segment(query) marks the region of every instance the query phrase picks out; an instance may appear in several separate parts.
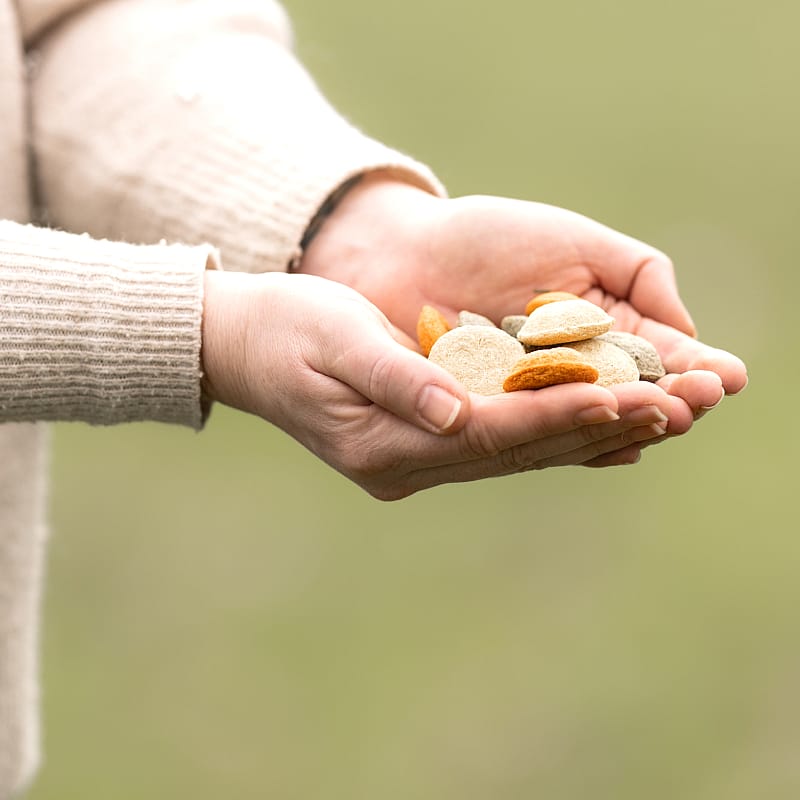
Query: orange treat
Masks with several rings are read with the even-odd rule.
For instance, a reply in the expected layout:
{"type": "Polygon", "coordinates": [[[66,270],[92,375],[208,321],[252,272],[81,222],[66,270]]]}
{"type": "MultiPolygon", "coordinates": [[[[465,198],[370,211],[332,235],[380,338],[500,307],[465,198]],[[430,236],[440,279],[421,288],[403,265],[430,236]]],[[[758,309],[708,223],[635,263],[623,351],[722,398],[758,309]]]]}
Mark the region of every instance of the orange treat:
{"type": "Polygon", "coordinates": [[[527,303],[524,314],[529,315],[536,309],[543,305],[554,302],[569,300],[579,299],[577,295],[563,291],[548,291],[536,295],[527,303]]]}
{"type": "Polygon", "coordinates": [[[417,324],[417,336],[420,347],[424,355],[428,356],[433,345],[438,338],[450,330],[450,325],[442,314],[436,309],[428,305],[422,307],[417,324]]]}
{"type": "Polygon", "coordinates": [[[527,389],[536,389],[561,383],[580,382],[594,383],[599,375],[598,370],[583,359],[579,353],[567,347],[555,347],[532,352],[516,363],[511,373],[506,378],[503,385],[503,391],[509,392],[527,389]]]}

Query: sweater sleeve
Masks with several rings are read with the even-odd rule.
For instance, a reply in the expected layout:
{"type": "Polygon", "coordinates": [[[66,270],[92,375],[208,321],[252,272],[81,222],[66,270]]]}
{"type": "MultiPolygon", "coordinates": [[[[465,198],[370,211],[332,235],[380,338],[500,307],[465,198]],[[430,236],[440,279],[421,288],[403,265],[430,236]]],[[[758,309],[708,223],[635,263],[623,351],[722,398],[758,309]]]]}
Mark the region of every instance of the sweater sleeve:
{"type": "Polygon", "coordinates": [[[135,246],[0,220],[0,421],[77,420],[100,424],[145,420],[178,423],[200,428],[204,415],[200,392],[200,326],[204,269],[218,265],[213,248],[173,245],[135,246]]]}
{"type": "Polygon", "coordinates": [[[443,187],[425,166],[361,133],[330,106],[291,51],[291,33],[283,10],[271,0],[110,0],[93,4],[67,18],[40,38],[34,58],[38,65],[32,85],[34,151],[41,205],[50,224],[103,237],[150,243],[165,238],[186,243],[213,242],[219,249],[226,269],[254,272],[285,269],[296,255],[306,228],[327,198],[346,181],[369,170],[382,169],[436,194],[444,194],[443,187]]]}

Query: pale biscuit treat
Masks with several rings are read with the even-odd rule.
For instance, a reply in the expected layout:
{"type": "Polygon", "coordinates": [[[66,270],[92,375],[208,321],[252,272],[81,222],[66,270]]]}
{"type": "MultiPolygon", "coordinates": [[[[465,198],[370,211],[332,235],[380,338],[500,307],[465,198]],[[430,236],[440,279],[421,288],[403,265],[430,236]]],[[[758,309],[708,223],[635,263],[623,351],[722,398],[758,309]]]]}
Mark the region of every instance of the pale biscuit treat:
{"type": "Polygon", "coordinates": [[[593,338],[610,330],[615,320],[601,308],[583,299],[569,299],[543,305],[534,310],[516,336],[525,345],[546,345],[561,344],[593,338]]]}
{"type": "Polygon", "coordinates": [[[596,383],[601,386],[607,386],[639,380],[639,371],[632,356],[617,346],[601,339],[593,339],[570,343],[564,346],[579,353],[584,360],[596,368],[599,374],[596,383]]]}
{"type": "Polygon", "coordinates": [[[519,331],[528,320],[528,315],[509,315],[504,317],[501,321],[500,328],[510,335],[516,338],[519,331]]]}
{"type": "Polygon", "coordinates": [[[597,369],[573,349],[566,347],[554,347],[535,351],[527,355],[515,364],[503,383],[503,391],[509,392],[527,389],[538,389],[557,384],[576,382],[595,383],[599,374],[597,369]]]}
{"type": "Polygon", "coordinates": [[[549,303],[567,300],[580,299],[578,296],[572,293],[563,291],[548,291],[539,293],[529,300],[525,308],[525,314],[530,315],[535,310],[541,306],[549,303]]]}
{"type": "Polygon", "coordinates": [[[493,321],[486,317],[480,314],[465,310],[461,310],[458,315],[457,320],[457,326],[474,325],[480,325],[490,327],[497,327],[493,321]]]}
{"type": "Polygon", "coordinates": [[[429,355],[432,346],[439,337],[451,329],[447,320],[438,310],[431,306],[425,305],[421,310],[418,319],[416,331],[420,348],[425,356],[429,355]]]}
{"type": "Polygon", "coordinates": [[[431,348],[429,359],[449,372],[469,391],[483,395],[502,394],[503,383],[513,366],[524,354],[524,348],[522,344],[498,328],[481,325],[468,325],[454,328],[437,339],[431,348]]]}
{"type": "Polygon", "coordinates": [[[621,348],[633,358],[637,366],[641,380],[654,382],[665,376],[666,372],[656,348],[646,339],[635,334],[619,331],[611,331],[598,337],[600,340],[609,342],[621,348]]]}

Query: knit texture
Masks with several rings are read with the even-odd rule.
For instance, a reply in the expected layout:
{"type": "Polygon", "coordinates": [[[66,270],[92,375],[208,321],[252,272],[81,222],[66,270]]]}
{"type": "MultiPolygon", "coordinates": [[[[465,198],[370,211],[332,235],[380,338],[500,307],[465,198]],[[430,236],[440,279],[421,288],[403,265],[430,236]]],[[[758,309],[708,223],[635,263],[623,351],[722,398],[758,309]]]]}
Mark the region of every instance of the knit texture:
{"type": "Polygon", "coordinates": [[[203,276],[208,260],[215,261],[211,248],[125,245],[0,221],[0,419],[5,421],[78,420],[99,424],[146,420],[186,424],[196,428],[202,423],[200,396],[200,328],[203,276]]]}
{"type": "Polygon", "coordinates": [[[436,194],[445,190],[426,166],[369,138],[332,109],[291,51],[292,33],[285,12],[274,0],[0,0],[0,221],[0,241],[0,757],[0,800],[13,798],[30,782],[39,757],[37,637],[43,553],[46,426],[16,420],[82,420],[98,425],[144,419],[201,426],[200,365],[203,270],[212,266],[247,271],[283,270],[297,255],[305,230],[327,198],[351,177],[380,168],[436,194]],[[37,227],[19,224],[31,221],[30,185],[37,202],[37,227]]]}
{"type": "Polygon", "coordinates": [[[40,41],[33,83],[33,131],[40,191],[48,215],[44,222],[110,239],[156,243],[162,237],[187,243],[212,242],[220,251],[225,270],[255,272],[287,269],[312,218],[331,192],[355,174],[382,168],[437,195],[445,191],[428,168],[364,135],[331,107],[286,45],[271,3],[233,3],[235,13],[223,14],[226,3],[110,0],[76,14],[40,41]]]}

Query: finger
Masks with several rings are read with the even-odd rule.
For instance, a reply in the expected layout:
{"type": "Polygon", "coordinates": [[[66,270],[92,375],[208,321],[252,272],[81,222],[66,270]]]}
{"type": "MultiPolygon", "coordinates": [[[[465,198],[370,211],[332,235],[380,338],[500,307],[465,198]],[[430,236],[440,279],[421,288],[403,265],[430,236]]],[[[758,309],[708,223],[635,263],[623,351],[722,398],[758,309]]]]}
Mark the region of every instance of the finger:
{"type": "Polygon", "coordinates": [[[642,448],[685,432],[691,427],[693,420],[692,413],[682,398],[670,396],[659,387],[643,382],[632,382],[611,387],[618,399],[619,422],[596,426],[591,433],[597,440],[575,450],[560,449],[554,439],[546,442],[540,442],[536,468],[574,464],[586,464],[592,466],[609,466],[635,463],[639,459],[634,457],[642,448]]]}
{"type": "MultiPolygon", "coordinates": [[[[682,375],[670,374],[661,379],[658,384],[669,396],[668,426],[665,435],[651,438],[639,445],[639,451],[688,432],[696,420],[720,403],[724,396],[719,377],[714,373],[703,371],[691,371],[682,375]]],[[[623,448],[617,453],[612,452],[586,463],[585,466],[600,467],[631,463],[634,453],[631,448],[623,448]]]]}
{"type": "MultiPolygon", "coordinates": [[[[457,434],[443,439],[428,436],[420,431],[414,436],[390,414],[384,413],[372,420],[371,431],[383,442],[386,452],[406,453],[406,463],[420,469],[441,467],[446,470],[461,463],[491,459],[512,448],[563,436],[567,441],[548,447],[547,454],[576,448],[589,441],[609,434],[603,426],[618,420],[616,397],[607,389],[589,384],[573,383],[537,390],[521,391],[488,397],[471,395],[469,420],[457,434]],[[601,429],[599,433],[591,434],[593,428],[601,429]]],[[[638,419],[626,426],[640,425],[664,418],[660,415],[648,420],[638,419]]],[[[653,392],[666,397],[662,390],[653,385],[653,392]]],[[[623,428],[614,428],[610,433],[619,433],[623,428]]]]}
{"type": "Polygon", "coordinates": [[[644,404],[646,398],[653,398],[652,400],[668,421],[668,433],[675,435],[683,434],[690,429],[694,420],[694,412],[685,401],[683,397],[669,393],[660,383],[652,384],[648,382],[640,381],[611,386],[611,390],[616,394],[620,405],[623,421],[630,421],[631,415],[637,413],[635,409],[644,404]]]}
{"type": "MultiPolygon", "coordinates": [[[[562,434],[573,434],[574,445],[569,450],[582,444],[580,429],[583,425],[582,418],[578,417],[583,408],[592,408],[601,403],[613,409],[622,420],[615,428],[612,420],[606,420],[606,428],[601,428],[600,435],[610,435],[631,426],[669,419],[675,408],[674,400],[658,385],[643,380],[604,388],[591,384],[571,383],[487,398],[475,398],[473,405],[473,417],[460,436],[466,442],[466,452],[472,449],[477,457],[490,456],[512,447],[562,434]],[[643,409],[656,409],[658,413],[651,419],[647,411],[635,418],[630,417],[643,409]],[[508,414],[507,407],[509,403],[517,404],[513,415],[508,414]]],[[[597,438],[599,432],[593,431],[592,438],[597,438]]]]}
{"type": "Polygon", "coordinates": [[[584,441],[581,446],[569,449],[568,444],[575,441],[565,436],[555,437],[550,441],[540,441],[508,449],[490,458],[481,459],[419,470],[407,477],[406,482],[415,491],[444,483],[475,481],[490,477],[496,477],[553,467],[578,465],[632,448],[640,447],[639,442],[644,442],[664,435],[664,422],[630,428],[620,433],[593,441],[584,441]],[[560,443],[552,440],[560,439],[560,443]]]}
{"type": "Polygon", "coordinates": [[[577,243],[583,258],[590,267],[604,289],[619,298],[628,299],[633,307],[641,314],[677,329],[691,336],[696,335],[696,329],[689,313],[679,296],[672,262],[664,253],[644,243],[585,217],[588,223],[583,226],[583,235],[579,237],[577,243]]]}
{"type": "MultiPolygon", "coordinates": [[[[585,391],[600,388],[589,385],[571,384],[489,398],[474,397],[471,418],[463,430],[435,452],[425,452],[420,462],[426,465],[408,478],[419,483],[418,488],[443,482],[472,480],[534,469],[582,462],[607,452],[619,449],[635,441],[642,441],[663,435],[669,418],[661,409],[671,409],[675,402],[660,387],[645,383],[635,383],[618,389],[617,408],[624,416],[617,420],[579,425],[564,412],[570,394],[592,396],[585,391]]],[[[581,404],[577,403],[571,410],[580,409],[581,404]]]]}
{"type": "Polygon", "coordinates": [[[573,450],[558,453],[551,456],[537,458],[528,469],[540,469],[563,466],[581,465],[589,461],[619,452],[633,446],[641,448],[647,442],[663,437],[665,434],[666,422],[660,422],[625,429],[621,433],[591,442],[573,450]]]}
{"type": "Polygon", "coordinates": [[[669,374],[657,382],[672,396],[681,399],[691,410],[693,418],[697,419],[702,412],[707,411],[719,405],[725,395],[721,379],[716,373],[703,370],[691,370],[680,375],[669,374]]]}
{"type": "MultiPolygon", "coordinates": [[[[582,466],[593,468],[600,468],[616,466],[624,466],[636,464],[641,460],[642,450],[643,444],[635,443],[617,450],[615,450],[584,462],[582,466]]],[[[658,441],[657,438],[646,443],[649,444],[653,441],[658,441]]]]}
{"type": "MultiPolygon", "coordinates": [[[[617,408],[621,418],[615,421],[558,432],[506,448],[491,456],[433,466],[408,475],[407,482],[417,490],[446,482],[462,482],[552,467],[585,464],[592,466],[610,466],[634,463],[643,447],[669,438],[676,433],[683,433],[691,427],[693,420],[691,410],[682,398],[668,394],[662,387],[644,382],[633,382],[610,387],[617,398],[617,408]]],[[[469,437],[469,429],[484,422],[482,416],[488,403],[480,403],[493,398],[482,398],[473,405],[473,416],[459,437],[469,437]]],[[[544,395],[543,391],[518,394],[544,395]]]]}
{"type": "MultiPolygon", "coordinates": [[[[508,468],[498,467],[496,457],[500,451],[519,442],[527,443],[551,430],[570,431],[577,426],[589,429],[615,417],[616,398],[606,389],[586,384],[571,384],[539,391],[516,392],[492,397],[471,396],[470,417],[461,431],[452,436],[437,436],[408,422],[375,403],[355,414],[349,412],[338,427],[339,433],[348,426],[355,429],[353,440],[363,442],[357,449],[350,448],[343,459],[335,452],[327,458],[328,443],[325,439],[318,448],[322,457],[375,496],[384,499],[397,499],[438,483],[467,480],[509,472],[508,468]],[[488,452],[491,463],[479,468],[470,468],[469,463],[483,460],[488,452]],[[428,477],[421,476],[428,468],[433,470],[428,477]]],[[[362,396],[339,378],[324,377],[354,395],[356,405],[362,396]]],[[[574,442],[558,449],[569,449],[586,442],[589,436],[574,436],[574,442]]]]}
{"type": "Polygon", "coordinates": [[[654,320],[642,320],[636,332],[651,342],[657,349],[668,372],[678,374],[694,370],[703,370],[715,373],[721,378],[722,386],[727,394],[735,394],[744,389],[747,384],[747,369],[741,359],[726,351],[706,345],[654,320]]]}
{"type": "Polygon", "coordinates": [[[360,325],[352,319],[345,329],[340,328],[335,346],[328,349],[333,355],[320,371],[350,386],[366,398],[394,416],[399,417],[423,430],[439,434],[451,434],[461,430],[469,417],[470,401],[467,391],[455,378],[439,366],[399,343],[395,337],[406,336],[385,325],[369,320],[360,325]]]}
{"type": "Polygon", "coordinates": [[[608,387],[616,397],[620,416],[624,418],[638,409],[644,407],[654,406],[664,415],[668,418],[673,409],[672,401],[666,391],[657,384],[645,381],[632,381],[608,387]]]}
{"type": "MultiPolygon", "coordinates": [[[[575,383],[488,397],[472,396],[470,420],[459,433],[444,444],[420,454],[426,461],[426,466],[450,468],[454,464],[470,461],[484,461],[484,474],[491,475],[494,468],[503,470],[502,458],[510,458],[514,464],[557,456],[623,433],[635,427],[668,421],[677,402],[657,385],[645,382],[635,382],[610,389],[589,384],[575,383]]],[[[686,415],[691,425],[691,412],[687,410],[686,415]]]]}
{"type": "Polygon", "coordinates": [[[602,387],[583,383],[574,383],[552,386],[538,390],[521,391],[488,397],[474,396],[472,400],[473,413],[469,423],[452,442],[453,452],[447,454],[449,462],[492,457],[510,448],[564,434],[574,435],[576,443],[583,441],[577,431],[617,420],[618,402],[613,393],[602,387]]]}
{"type": "Polygon", "coordinates": [[[444,438],[432,436],[410,426],[383,410],[370,421],[370,432],[382,445],[370,460],[369,475],[390,473],[390,483],[380,480],[380,496],[397,498],[440,483],[469,481],[533,469],[579,463],[628,446],[633,442],[649,440],[663,435],[669,418],[661,409],[680,403],[654,384],[636,383],[617,388],[619,398],[608,390],[586,384],[571,384],[492,397],[473,396],[470,420],[457,435],[444,438]],[[598,399],[615,405],[626,414],[622,419],[603,422],[599,414],[607,405],[596,405],[598,399]],[[591,424],[583,424],[586,410],[595,421],[591,424]],[[568,408],[578,419],[565,412],[568,408]]]}
{"type": "MultiPolygon", "coordinates": [[[[669,423],[665,435],[652,438],[638,445],[639,451],[688,432],[694,422],[721,402],[724,397],[719,377],[714,373],[703,371],[691,371],[682,375],[670,374],[661,379],[658,384],[670,397],[669,423]]],[[[623,448],[617,453],[612,452],[587,462],[584,466],[595,467],[611,466],[633,463],[634,448],[623,448]]]]}

